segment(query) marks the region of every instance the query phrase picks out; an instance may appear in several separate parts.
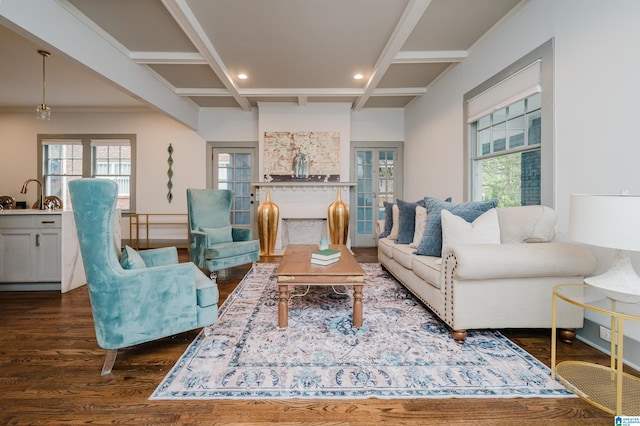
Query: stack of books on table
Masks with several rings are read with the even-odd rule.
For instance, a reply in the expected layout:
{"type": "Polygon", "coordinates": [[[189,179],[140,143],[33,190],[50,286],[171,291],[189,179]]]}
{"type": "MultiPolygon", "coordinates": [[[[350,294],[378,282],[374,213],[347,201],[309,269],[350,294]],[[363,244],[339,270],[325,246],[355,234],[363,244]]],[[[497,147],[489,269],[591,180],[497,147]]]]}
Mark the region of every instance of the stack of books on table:
{"type": "Polygon", "coordinates": [[[326,249],[313,252],[311,256],[311,263],[319,265],[329,265],[338,262],[340,259],[340,251],[332,249],[326,249]]]}

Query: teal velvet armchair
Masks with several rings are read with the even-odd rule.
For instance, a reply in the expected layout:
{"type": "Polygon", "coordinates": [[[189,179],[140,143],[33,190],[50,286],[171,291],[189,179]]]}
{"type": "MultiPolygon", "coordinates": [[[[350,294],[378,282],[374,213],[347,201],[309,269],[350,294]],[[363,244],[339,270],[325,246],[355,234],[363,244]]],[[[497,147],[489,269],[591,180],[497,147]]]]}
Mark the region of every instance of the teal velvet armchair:
{"type": "Polygon", "coordinates": [[[252,239],[250,229],[232,227],[230,221],[230,211],[234,193],[230,190],[196,189],[188,188],[187,195],[190,253],[190,260],[201,268],[211,272],[213,281],[215,280],[216,272],[227,268],[256,262],[259,258],[259,242],[252,239]]]}
{"type": "Polygon", "coordinates": [[[81,179],[68,182],[80,248],[86,276],[98,345],[108,351],[102,371],[103,375],[110,373],[119,349],[173,335],[212,324],[218,319],[218,290],[216,285],[192,263],[178,263],[177,249],[173,247],[145,250],[138,252],[126,246],[122,254],[115,244],[113,228],[117,201],[117,186],[113,181],[97,179],[81,179]]]}

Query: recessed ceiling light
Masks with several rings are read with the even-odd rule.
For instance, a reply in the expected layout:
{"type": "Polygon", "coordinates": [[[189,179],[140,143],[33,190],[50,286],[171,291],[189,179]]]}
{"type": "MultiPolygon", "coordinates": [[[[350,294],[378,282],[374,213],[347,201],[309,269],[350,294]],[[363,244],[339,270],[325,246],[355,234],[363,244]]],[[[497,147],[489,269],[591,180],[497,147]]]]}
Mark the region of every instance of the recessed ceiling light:
{"type": "Polygon", "coordinates": [[[244,80],[248,78],[248,75],[244,73],[240,73],[239,75],[238,73],[238,78],[244,80]]]}
{"type": "Polygon", "coordinates": [[[357,80],[363,79],[363,74],[358,73],[354,75],[353,78],[357,80]]]}

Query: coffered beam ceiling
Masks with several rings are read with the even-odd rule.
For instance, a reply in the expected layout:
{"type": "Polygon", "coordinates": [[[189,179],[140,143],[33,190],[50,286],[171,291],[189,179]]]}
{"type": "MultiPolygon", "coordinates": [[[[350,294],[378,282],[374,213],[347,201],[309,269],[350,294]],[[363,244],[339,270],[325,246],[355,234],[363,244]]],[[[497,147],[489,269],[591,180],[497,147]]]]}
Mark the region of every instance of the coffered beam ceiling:
{"type": "MultiPolygon", "coordinates": [[[[99,100],[91,101],[92,86],[108,83],[113,89],[129,97],[111,106],[150,106],[165,112],[192,127],[196,127],[198,112],[204,109],[222,107],[249,111],[260,102],[295,102],[299,105],[320,102],[348,102],[356,112],[367,108],[404,107],[415,98],[426,93],[431,83],[467,57],[474,44],[498,22],[516,9],[520,0],[143,0],[128,1],[106,0],[0,0],[0,43],[11,36],[7,30],[25,38],[24,53],[15,46],[11,64],[0,64],[0,74],[18,73],[16,62],[34,63],[36,48],[50,48],[53,54],[48,63],[49,86],[56,87],[56,78],[74,75],[81,96],[67,91],[62,99],[56,99],[55,89],[47,100],[50,105],[74,105],[78,108],[104,107],[99,100]],[[239,73],[247,73],[248,79],[239,79],[239,73]],[[364,75],[360,81],[352,77],[357,73],[364,75]],[[101,84],[88,84],[97,77],[101,84]]],[[[37,97],[21,98],[0,99],[0,109],[36,104],[37,97]]]]}

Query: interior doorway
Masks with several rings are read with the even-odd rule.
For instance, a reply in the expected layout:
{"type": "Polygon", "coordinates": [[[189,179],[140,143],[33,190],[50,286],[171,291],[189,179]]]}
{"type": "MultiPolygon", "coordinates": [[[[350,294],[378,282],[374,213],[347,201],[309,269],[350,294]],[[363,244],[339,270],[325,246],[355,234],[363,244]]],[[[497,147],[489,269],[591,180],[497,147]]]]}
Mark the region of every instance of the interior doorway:
{"type": "Polygon", "coordinates": [[[402,142],[378,142],[374,143],[360,142],[354,142],[351,149],[352,165],[351,169],[352,179],[356,184],[351,201],[352,207],[350,225],[354,229],[351,233],[352,245],[356,247],[373,247],[377,245],[376,222],[385,218],[384,202],[395,202],[402,192],[402,142]]]}
{"type": "Polygon", "coordinates": [[[209,160],[207,167],[207,187],[214,189],[230,189],[235,193],[231,209],[231,223],[236,227],[253,229],[254,238],[257,238],[255,191],[253,184],[257,181],[257,144],[208,143],[209,160]]]}

